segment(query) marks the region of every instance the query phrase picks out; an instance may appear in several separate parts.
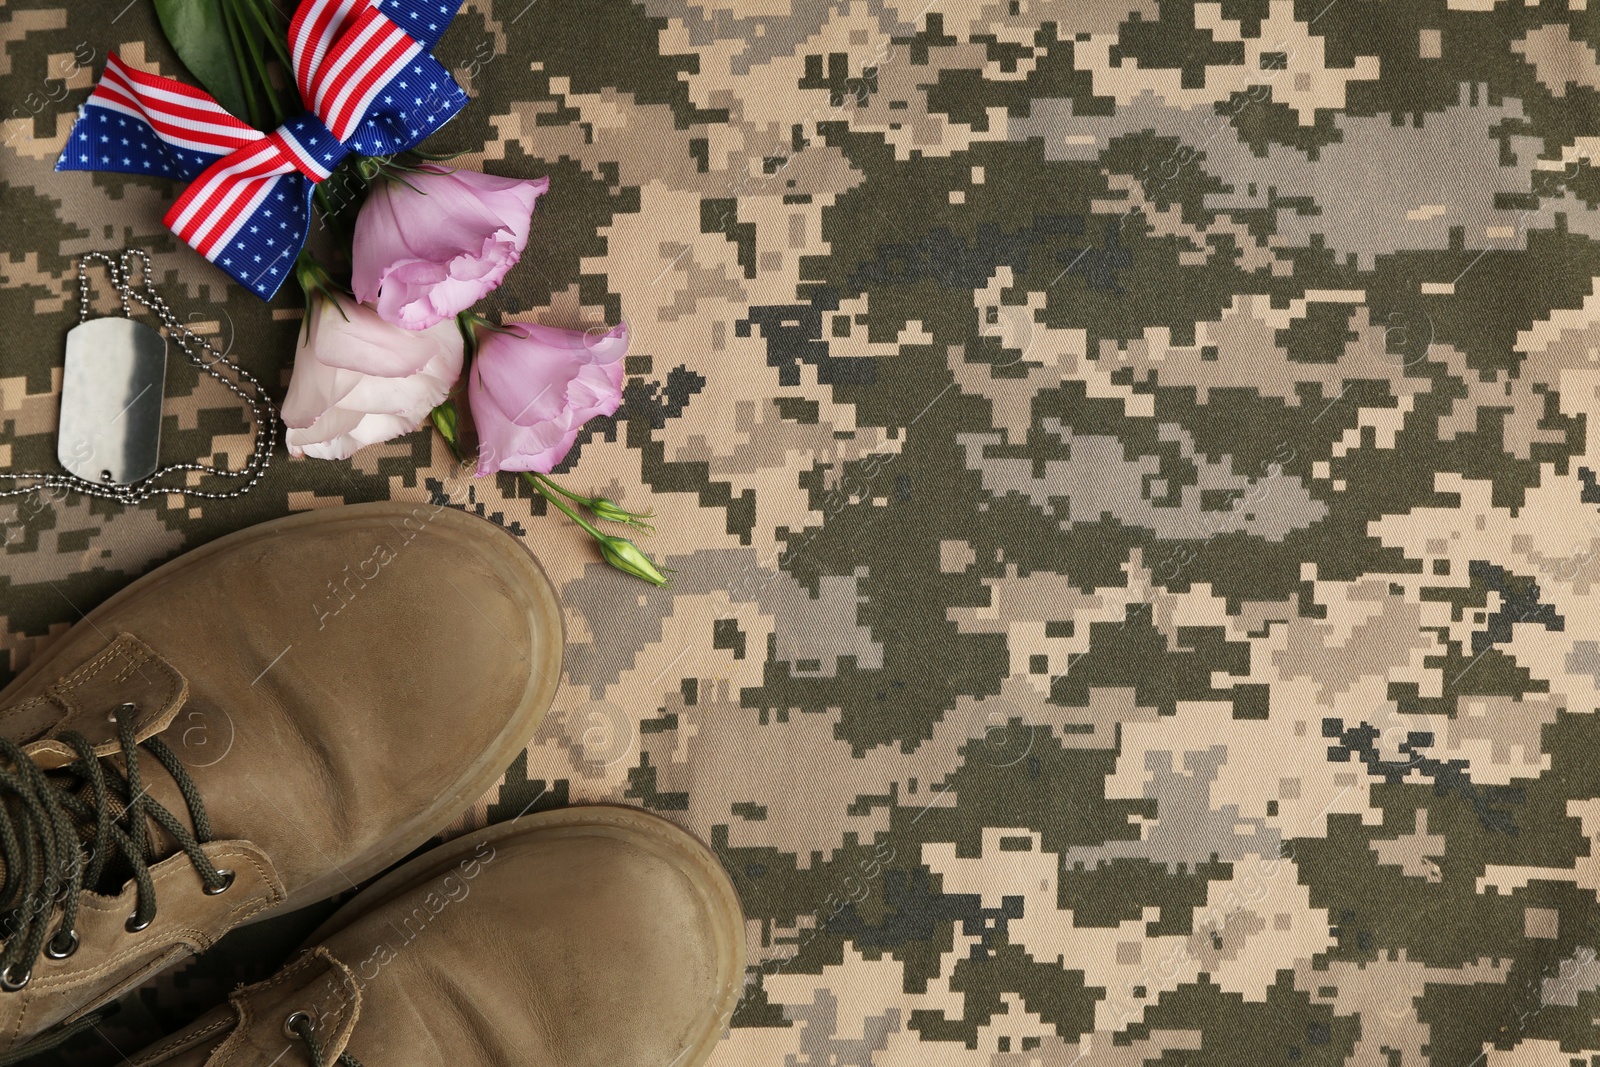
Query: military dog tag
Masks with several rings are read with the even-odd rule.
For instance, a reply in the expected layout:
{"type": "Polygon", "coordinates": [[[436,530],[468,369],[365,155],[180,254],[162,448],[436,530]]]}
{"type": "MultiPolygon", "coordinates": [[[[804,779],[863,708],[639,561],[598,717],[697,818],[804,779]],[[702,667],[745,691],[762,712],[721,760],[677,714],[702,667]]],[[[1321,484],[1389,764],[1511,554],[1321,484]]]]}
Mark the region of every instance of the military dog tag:
{"type": "Polygon", "coordinates": [[[154,329],[130,318],[106,317],[84,321],[67,333],[58,441],[58,460],[63,467],[82,479],[103,484],[129,485],[147,477],[157,469],[162,402],[166,365],[166,339],[154,329]]]}

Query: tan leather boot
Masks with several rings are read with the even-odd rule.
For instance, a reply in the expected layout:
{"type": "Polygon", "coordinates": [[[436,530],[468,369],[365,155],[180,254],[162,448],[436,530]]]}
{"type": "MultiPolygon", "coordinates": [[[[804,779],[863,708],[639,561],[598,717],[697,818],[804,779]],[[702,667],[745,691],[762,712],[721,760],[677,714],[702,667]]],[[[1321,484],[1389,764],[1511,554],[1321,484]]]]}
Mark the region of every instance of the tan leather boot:
{"type": "Polygon", "coordinates": [[[50,1043],[104,1004],[239,925],[352,888],[426,842],[495,781],[535,731],[559,680],[563,635],[559,602],[540,568],[518,540],[491,523],[450,508],[385,502],[321,510],[266,523],[210,543],[144,576],[83,619],[0,695],[0,824],[5,877],[0,918],[0,1062],[50,1043]]]}
{"type": "Polygon", "coordinates": [[[665,820],[631,809],[596,806],[539,813],[469,835],[416,858],[354,898],[312,936],[307,949],[272,979],[236,992],[231,1002],[133,1059],[134,1067],[315,1067],[337,1063],[349,1067],[522,1067],[694,1067],[703,1063],[726,1026],[742,989],[744,953],[742,914],[732,884],[707,848],[665,820]]]}

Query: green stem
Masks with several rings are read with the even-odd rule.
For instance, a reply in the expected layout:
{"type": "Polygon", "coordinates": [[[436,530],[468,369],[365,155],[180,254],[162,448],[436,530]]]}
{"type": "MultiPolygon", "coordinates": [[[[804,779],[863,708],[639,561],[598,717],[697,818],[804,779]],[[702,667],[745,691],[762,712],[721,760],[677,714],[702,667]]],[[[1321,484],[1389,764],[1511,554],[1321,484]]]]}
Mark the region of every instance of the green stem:
{"type": "Polygon", "coordinates": [[[588,507],[592,505],[592,500],[564,489],[547,476],[538,474],[533,475],[550,488],[583,506],[588,507]]]}
{"type": "Polygon", "coordinates": [[[343,319],[349,321],[341,302],[341,296],[350,296],[348,292],[334,282],[331,276],[306,249],[302,248],[296,259],[294,271],[296,280],[300,285],[305,296],[307,308],[301,341],[309,337],[313,294],[318,293],[331,302],[343,319]]]}
{"type": "Polygon", "coordinates": [[[604,497],[586,497],[563,488],[546,475],[537,474],[533,475],[550,489],[568,498],[589,511],[597,520],[614,522],[649,533],[654,533],[654,527],[644,520],[651,517],[650,513],[638,514],[627,511],[612,501],[604,497]]]}
{"type": "Polygon", "coordinates": [[[324,219],[348,260],[353,258],[353,233],[349,227],[345,226],[343,218],[336,210],[321,182],[313,186],[314,196],[322,209],[324,219]]]}
{"type": "Polygon", "coordinates": [[[402,175],[416,168],[406,168],[392,164],[393,156],[370,156],[361,158],[359,165],[359,173],[369,184],[385,179],[398,182],[420,195],[426,196],[427,194],[405,179],[402,175]]]}
{"type": "Polygon", "coordinates": [[[251,0],[226,0],[224,7],[231,12],[232,17],[238,24],[239,37],[243,40],[266,105],[270,108],[270,118],[274,127],[287,119],[281,96],[277,88],[273,85],[260,35],[252,31],[246,9],[253,6],[251,0]]]}
{"type": "Polygon", "coordinates": [[[330,274],[307,249],[302,248],[295,261],[295,273],[303,288],[310,289],[314,288],[334,296],[350,296],[350,292],[335,282],[330,274]]]}
{"type": "Polygon", "coordinates": [[[218,8],[227,32],[241,79],[252,124],[259,129],[266,126],[261,105],[257,98],[255,85],[252,79],[246,75],[247,65],[246,51],[241,42],[241,28],[236,23],[236,13],[231,3],[224,2],[218,8]]]}
{"type": "Polygon", "coordinates": [[[287,49],[285,29],[274,25],[267,13],[269,9],[276,12],[275,8],[263,4],[258,0],[241,0],[243,8],[254,16],[254,20],[261,29],[263,38],[272,48],[286,76],[293,78],[293,65],[287,49]]]}
{"type": "MultiPolygon", "coordinates": [[[[352,262],[355,258],[355,232],[346,222],[328,193],[328,182],[322,181],[312,186],[312,192],[322,210],[322,218],[347,262],[352,262]]],[[[346,173],[346,171],[334,171],[334,174],[346,173]]]]}
{"type": "Polygon", "coordinates": [[[457,314],[456,323],[464,341],[464,350],[465,362],[469,363],[475,357],[477,350],[477,340],[474,327],[478,324],[478,317],[470,311],[464,311],[457,314]]]}
{"type": "Polygon", "coordinates": [[[458,320],[476,328],[481,328],[493,333],[497,333],[520,337],[523,335],[516,333],[515,327],[508,327],[496,324],[490,320],[470,310],[458,313],[458,320]]]}
{"type": "Polygon", "coordinates": [[[522,472],[522,477],[547,500],[554,505],[592,536],[597,539],[602,539],[606,536],[582,518],[562,501],[551,495],[531,472],[522,472]]]}

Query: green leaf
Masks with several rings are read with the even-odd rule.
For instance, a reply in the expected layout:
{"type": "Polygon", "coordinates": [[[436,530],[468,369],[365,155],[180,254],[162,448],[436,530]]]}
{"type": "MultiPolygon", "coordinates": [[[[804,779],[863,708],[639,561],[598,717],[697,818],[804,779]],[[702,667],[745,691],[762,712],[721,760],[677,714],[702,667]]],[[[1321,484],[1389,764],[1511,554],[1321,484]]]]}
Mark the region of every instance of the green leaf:
{"type": "Polygon", "coordinates": [[[215,99],[234,116],[244,118],[248,113],[244,84],[235,50],[230,40],[221,7],[215,0],[152,0],[165,35],[188,70],[215,99]]]}

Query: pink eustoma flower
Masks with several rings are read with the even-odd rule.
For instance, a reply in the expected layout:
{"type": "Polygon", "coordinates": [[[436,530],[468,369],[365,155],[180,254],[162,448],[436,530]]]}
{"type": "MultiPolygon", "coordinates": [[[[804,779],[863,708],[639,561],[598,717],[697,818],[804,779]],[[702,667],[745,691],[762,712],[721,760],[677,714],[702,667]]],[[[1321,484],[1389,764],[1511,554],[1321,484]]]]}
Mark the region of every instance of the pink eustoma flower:
{"type": "Polygon", "coordinates": [[[482,338],[469,375],[468,392],[472,416],[480,438],[478,475],[502,471],[549,473],[567,455],[584,423],[598,415],[613,415],[621,403],[622,361],[630,343],[626,323],[600,334],[519,323],[508,326],[509,333],[487,332],[482,338]]]}
{"type": "Polygon", "coordinates": [[[399,180],[378,181],[362,205],[354,231],[351,287],[359,300],[373,305],[385,320],[408,329],[423,330],[456,316],[496,288],[526,248],[534,205],[548,189],[548,178],[525,180],[427,165],[399,180]]]}
{"type": "Polygon", "coordinates": [[[458,380],[463,362],[463,340],[453,321],[420,331],[402,330],[383,320],[374,310],[345,299],[338,305],[320,294],[312,295],[307,313],[311,319],[296,354],[292,377],[282,409],[290,454],[325,459],[346,459],[362,446],[387,440],[418,429],[458,380]]]}

